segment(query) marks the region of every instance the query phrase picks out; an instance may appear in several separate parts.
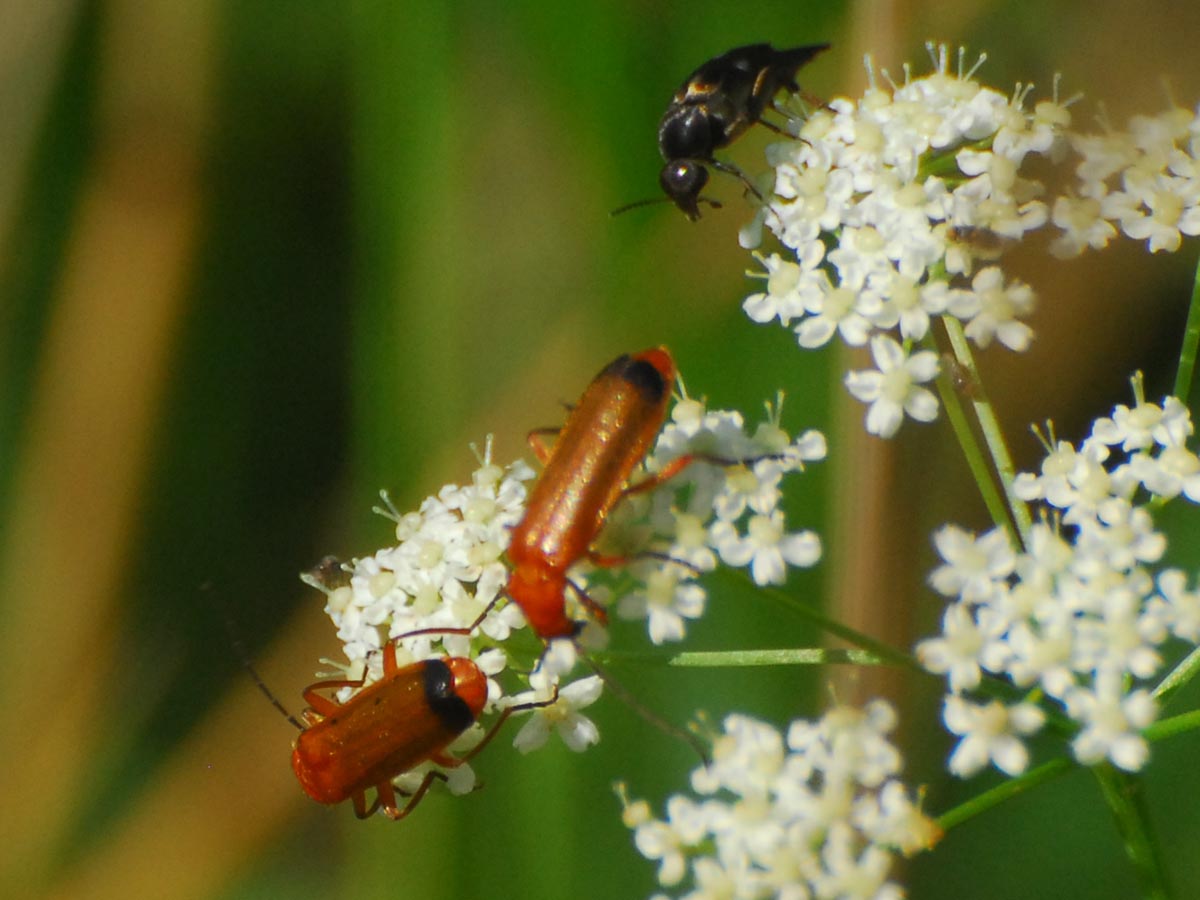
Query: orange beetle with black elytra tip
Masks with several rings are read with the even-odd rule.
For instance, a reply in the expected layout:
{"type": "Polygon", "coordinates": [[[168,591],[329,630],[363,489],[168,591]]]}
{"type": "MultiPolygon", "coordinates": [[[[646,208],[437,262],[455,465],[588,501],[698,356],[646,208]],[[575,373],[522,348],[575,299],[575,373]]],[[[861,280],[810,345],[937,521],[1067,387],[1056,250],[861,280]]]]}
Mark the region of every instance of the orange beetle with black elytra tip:
{"type": "MultiPolygon", "coordinates": [[[[576,635],[580,625],[566,616],[567,570],[585,556],[605,562],[589,552],[614,505],[631,490],[646,490],[678,470],[643,481],[633,488],[626,487],[631,475],[645,457],[663,424],[676,371],[674,362],[666,348],[660,347],[618,357],[595,376],[547,452],[531,438],[530,443],[546,465],[529,497],[523,519],[514,527],[507,553],[514,567],[505,592],[520,606],[534,631],[544,639],[576,635]]],[[[605,613],[579,591],[579,598],[601,622],[605,613]]]]}
{"type": "Polygon", "coordinates": [[[305,792],[318,803],[335,804],[351,798],[357,816],[364,818],[380,808],[395,821],[408,815],[421,800],[435,779],[445,779],[444,772],[430,770],[401,808],[392,779],[429,760],[449,769],[463,764],[479,753],[513,712],[552,704],[556,698],[506,708],[479,744],[461,758],[449,755],[445,749],[477,721],[488,699],[487,678],[472,660],[462,657],[423,660],[403,667],[397,664],[394,643],[388,642],[383,649],[383,676],[341,704],[322,695],[318,691],[361,686],[364,680],[332,680],[313,683],[302,693],[309,706],[301,715],[305,726],[296,740],[292,756],[293,768],[305,792]],[[369,807],[366,802],[366,791],[374,787],[377,797],[369,807]]]}

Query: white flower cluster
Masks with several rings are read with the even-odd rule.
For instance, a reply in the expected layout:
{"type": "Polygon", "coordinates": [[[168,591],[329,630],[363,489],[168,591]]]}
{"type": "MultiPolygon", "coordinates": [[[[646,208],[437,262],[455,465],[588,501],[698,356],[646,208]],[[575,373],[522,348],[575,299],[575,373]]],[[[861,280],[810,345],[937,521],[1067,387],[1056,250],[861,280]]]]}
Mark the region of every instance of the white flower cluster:
{"type": "MultiPolygon", "coordinates": [[[[518,639],[526,623],[514,604],[497,604],[473,634],[429,634],[404,637],[421,629],[468,628],[499,595],[509,574],[503,556],[510,530],[523,514],[527,483],[535,473],[520,460],[504,469],[492,463],[490,438],[469,486],[449,485],[424,501],[418,511],[401,514],[390,506],[381,512],[396,523],[397,544],[342,566],[340,570],[301,577],[327,594],[325,610],[335,624],[348,664],[338,666],[348,678],[372,683],[382,677],[382,642],[394,641],[399,665],[446,655],[472,658],[488,678],[489,712],[533,701],[533,692],[516,693],[527,684],[509,671],[514,655],[522,670],[532,669],[541,645],[530,637],[523,644],[518,639]]],[[[560,687],[556,703],[533,710],[513,742],[524,753],[543,745],[552,727],[570,748],[581,751],[600,739],[594,724],[577,711],[598,699],[602,683],[595,675],[560,687]]],[[[470,790],[474,782],[467,765],[443,771],[455,793],[470,790]]],[[[428,763],[395,780],[399,788],[411,791],[433,764],[428,763]]],[[[485,730],[478,722],[461,742],[477,742],[485,730]]],[[[553,684],[538,683],[538,700],[551,696],[553,684]]],[[[343,703],[354,691],[347,687],[338,694],[343,703]]]]}
{"type": "Polygon", "coordinates": [[[992,263],[1032,231],[1052,225],[1059,231],[1050,248],[1061,257],[1104,246],[1118,232],[1147,241],[1151,251],[1178,249],[1181,234],[1200,235],[1200,117],[1182,108],[1132,120],[1129,131],[1084,136],[1070,132],[1069,102],[1054,98],[1026,108],[1032,85],[1018,86],[1010,97],[975,81],[959,53],[958,74],[950,72],[947,48],[937,47],[935,72],[915,79],[906,67],[904,84],[880,84],[868,60],[871,85],[861,100],[839,98],[791,123],[798,139],[771,144],[766,158],[774,170],[773,193],[740,237],[744,246],[757,247],[765,224],[789,252],[757,256],[766,288],[747,297],[743,307],[752,321],[790,327],[802,348],[820,348],[836,337],[851,347],[870,346],[876,369],[847,373],[850,394],[869,405],[867,431],[890,438],[906,416],[923,422],[937,418],[937,400],[923,385],[939,374],[930,319],[938,317],[959,321],[967,338],[981,349],[995,342],[1017,352],[1027,349],[1034,335],[1026,320],[1034,308],[1034,291],[992,263]],[[1075,182],[1060,196],[1052,197],[1038,174],[1066,161],[1075,163],[1075,182]]]}
{"type": "Polygon", "coordinates": [[[790,725],[785,739],[776,728],[742,715],[729,716],[715,744],[712,763],[693,771],[690,784],[700,799],[678,794],[667,800],[665,821],[654,818],[646,801],[625,802],[624,822],[634,830],[634,841],[642,856],[659,862],[658,881],[664,888],[675,888],[690,879],[693,887],[686,898],[837,898],[841,900],[886,900],[903,896],[902,889],[888,878],[896,850],[908,855],[931,847],[941,835],[935,823],[925,816],[897,776],[903,760],[887,736],[895,728],[896,714],[885,701],[874,701],[864,709],[837,706],[818,721],[797,720],[790,725]]]}
{"type": "Polygon", "coordinates": [[[967,694],[980,687],[983,672],[1008,678],[1015,686],[1045,694],[1072,723],[1072,754],[1084,765],[1107,760],[1127,771],[1139,770],[1147,761],[1149,748],[1141,732],[1155,720],[1158,706],[1148,684],[1164,673],[1159,647],[1172,637],[1194,644],[1200,642],[1200,594],[1179,569],[1153,570],[1166,551],[1166,537],[1155,529],[1148,497],[1200,499],[1200,458],[1185,445],[1194,428],[1186,407],[1172,396],[1159,405],[1145,402],[1136,378],[1134,407],[1118,406],[1111,417],[1096,420],[1090,436],[1077,448],[1064,440],[1050,445],[1039,474],[1018,475],[1014,489],[1023,500],[1043,503],[1047,520],[1032,526],[1024,552],[1016,552],[999,529],[978,537],[955,526],[945,526],[934,537],[944,563],[930,575],[934,590],[954,600],[944,614],[941,636],[919,643],[917,653],[925,668],[948,678],[944,718],[949,729],[961,738],[948,763],[951,771],[966,778],[990,764],[1013,776],[1024,770],[1030,761],[1024,739],[1042,729],[1048,715],[1029,697],[1012,704],[971,699],[967,694]]]}
{"type": "MultiPolygon", "coordinates": [[[[436,496],[426,498],[418,511],[401,514],[392,507],[378,511],[395,521],[396,544],[348,564],[349,582],[329,592],[325,609],[337,628],[337,635],[351,664],[368,661],[375,676],[383,643],[422,629],[461,628],[470,625],[500,594],[509,576],[503,557],[510,530],[523,515],[527,483],[535,472],[521,460],[504,469],[492,463],[490,439],[470,485],[445,485],[436,496]]],[[[451,656],[471,656],[472,635],[440,634],[407,638],[396,650],[400,664],[432,656],[435,643],[451,656]]],[[[497,608],[481,625],[481,633],[497,642],[507,639],[511,631],[525,624],[515,605],[497,608]]]]}
{"type": "MultiPolygon", "coordinates": [[[[381,678],[383,642],[395,642],[399,665],[440,656],[471,657],[489,680],[488,713],[547,700],[557,689],[557,702],[533,709],[513,743],[524,752],[540,747],[553,729],[571,749],[582,750],[600,740],[595,724],[578,712],[598,699],[602,682],[595,676],[560,684],[576,662],[576,645],[570,640],[554,640],[548,649],[528,631],[522,611],[503,594],[511,570],[503,557],[514,525],[522,518],[533,469],[520,461],[504,468],[492,463],[490,440],[469,485],[448,485],[414,512],[379,510],[396,523],[396,545],[304,578],[326,594],[326,611],[335,625],[349,663],[339,667],[351,681],[365,676],[367,685],[381,678]]],[[[635,492],[618,504],[602,537],[604,555],[629,561],[617,568],[596,568],[583,559],[571,582],[597,601],[609,586],[620,596],[619,612],[625,618],[645,618],[654,643],[683,638],[685,619],[702,615],[706,594],[696,578],[722,560],[730,566],[748,566],[757,584],[782,583],[788,566],[811,566],[820,558],[820,540],[811,532],[787,533],[780,505],[782,476],[826,455],[825,440],[818,432],[808,432],[794,442],[779,426],[775,407],[752,434],[747,434],[739,413],[708,410],[697,400],[679,402],[646,465],[651,476],[682,456],[698,456],[678,473],[645,492],[635,492]]],[[[446,773],[454,790],[471,788],[466,766],[446,773]]],[[[427,766],[409,774],[400,787],[420,778],[427,766]]],[[[478,739],[483,729],[477,725],[467,739],[478,739]]],[[[344,702],[354,691],[347,687],[338,696],[344,702]]],[[[574,590],[563,601],[578,605],[574,590]]]]}
{"type": "Polygon", "coordinates": [[[941,47],[934,73],[889,88],[878,83],[870,66],[872,84],[860,102],[838,97],[799,124],[798,140],[773,144],[767,158],[775,170],[774,195],[742,236],[743,245],[757,245],[764,222],[795,257],[758,256],[767,273],[766,291],[749,296],[743,306],[752,320],[763,323],[775,320],[794,330],[802,348],[820,348],[837,335],[850,347],[871,343],[878,372],[851,373],[847,383],[854,396],[872,404],[867,429],[884,437],[895,433],[904,414],[925,422],[936,416],[936,401],[921,385],[938,374],[936,354],[924,352],[909,360],[911,344],[927,338],[932,317],[950,316],[963,321],[968,338],[983,348],[995,340],[1014,350],[1025,350],[1033,333],[1021,319],[1033,309],[1033,292],[992,265],[975,272],[977,261],[995,258],[997,245],[1016,240],[1049,220],[1043,185],[1020,171],[1031,157],[1058,155],[1065,148],[1063,130],[1070,120],[1064,104],[1050,100],[1026,111],[1027,88],[1009,97],[975,82],[970,71],[949,72],[947,48],[941,47]]]}
{"type": "Polygon", "coordinates": [[[702,616],[707,596],[697,576],[714,569],[719,559],[728,566],[747,567],[757,585],[783,584],[789,567],[811,567],[821,558],[820,538],[812,531],[788,532],[780,505],[782,477],[826,456],[826,441],[820,432],[809,430],[793,441],[778,423],[779,405],[767,405],[767,418],[749,435],[741,415],[734,411],[708,411],[700,400],[685,398],[674,405],[670,419],[645,465],[652,476],[685,455],[696,459],[645,497],[634,495],[619,505],[606,528],[605,541],[632,560],[624,572],[636,582],[617,604],[622,619],[646,619],[650,639],[656,644],[684,639],[686,620],[702,616]]]}
{"type": "Polygon", "coordinates": [[[1120,231],[1133,239],[1146,240],[1150,252],[1179,250],[1182,235],[1200,235],[1200,113],[1173,106],[1157,116],[1134,116],[1126,132],[1110,131],[1097,135],[1072,135],[1071,145],[1081,159],[1076,170],[1078,181],[1075,194],[1055,199],[1051,220],[1062,232],[1051,247],[1056,254],[1066,257],[1077,255],[1088,249],[1101,249],[1120,231]]]}

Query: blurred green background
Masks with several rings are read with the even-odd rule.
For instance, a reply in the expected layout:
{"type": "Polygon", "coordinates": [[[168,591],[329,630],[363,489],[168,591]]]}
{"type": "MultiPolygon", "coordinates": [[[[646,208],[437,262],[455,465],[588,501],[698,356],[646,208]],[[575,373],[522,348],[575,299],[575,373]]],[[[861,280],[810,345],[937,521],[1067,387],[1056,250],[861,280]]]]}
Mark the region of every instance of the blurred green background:
{"type": "MultiPolygon", "coordinates": [[[[833,458],[804,477],[790,505],[793,522],[826,535],[827,562],[788,588],[901,647],[931,629],[937,606],[920,587],[935,523],[984,521],[942,424],[887,446],[861,438],[861,408],[845,404],[836,354],[798,354],[787,332],[750,327],[739,310],[751,261],[735,240],[748,211],[731,179],[713,182],[726,207],[693,225],[667,205],[609,218],[612,207],[657,193],[656,125],[674,88],[700,61],[744,42],[836,44],[804,73],[804,87],[823,98],[861,88],[863,51],[897,73],[906,58],[923,71],[928,36],[989,51],[984,79],[1000,88],[1065,72],[1063,92],[1105,101],[1114,121],[1162,106],[1167,91],[1188,107],[1200,96],[1199,15],[1189,4],[1055,3],[642,3],[168,2],[7,2],[0,16],[0,665],[8,702],[0,722],[0,895],[37,898],[468,897],[640,897],[653,893],[653,865],[636,857],[610,785],[619,778],[656,803],[684,786],[693,758],[613,700],[593,708],[604,740],[582,757],[556,747],[520,759],[502,740],[477,763],[487,789],[464,799],[433,795],[409,821],[357,821],[348,807],[322,809],[301,794],[287,765],[292,729],[256,692],[242,669],[230,630],[290,707],[336,644],[319,596],[295,579],[323,555],[364,556],[391,539],[386,522],[368,512],[382,486],[406,509],[474,467],[467,444],[493,432],[500,461],[522,453],[527,430],[554,423],[594,372],[617,353],[663,342],[673,348],[691,392],[749,412],[785,387],[785,426],[827,430],[833,458]]],[[[1063,437],[1126,396],[1127,372],[1142,366],[1152,386],[1168,385],[1193,259],[1153,259],[1131,248],[1053,269],[1018,261],[1043,298],[1035,351],[993,367],[993,390],[1026,463],[1036,449],[1023,424],[1054,415],[1063,437]]],[[[909,872],[915,897],[1127,897],[1134,888],[1116,836],[1086,775],[963,827],[909,872]]],[[[741,709],[779,722],[820,712],[830,693],[809,670],[666,671],[625,665],[614,672],[673,720],[741,709]]],[[[927,782],[934,813],[978,789],[939,780],[946,744],[936,727],[937,683],[839,672],[838,699],[886,692],[904,708],[913,782],[927,782]]],[[[1178,883],[1198,878],[1194,738],[1165,745],[1148,789],[1178,883]]],[[[689,649],[816,645],[823,638],[757,596],[720,593],[689,649]]],[[[767,133],[749,135],[728,154],[753,172],[767,133]]],[[[613,646],[642,649],[637,629],[617,627],[613,646]]],[[[1180,549],[1197,528],[1184,519],[1174,533],[1180,549]]]]}

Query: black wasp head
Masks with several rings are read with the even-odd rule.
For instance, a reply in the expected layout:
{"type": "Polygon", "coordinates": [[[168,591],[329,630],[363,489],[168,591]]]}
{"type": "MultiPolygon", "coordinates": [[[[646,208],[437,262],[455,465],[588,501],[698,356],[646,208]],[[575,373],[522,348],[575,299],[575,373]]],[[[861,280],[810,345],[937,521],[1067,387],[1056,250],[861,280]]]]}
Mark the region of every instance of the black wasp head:
{"type": "Polygon", "coordinates": [[[675,159],[667,162],[660,173],[660,184],[664,192],[690,220],[695,221],[700,218],[699,205],[700,193],[708,182],[709,174],[707,168],[699,161],[675,159]]]}

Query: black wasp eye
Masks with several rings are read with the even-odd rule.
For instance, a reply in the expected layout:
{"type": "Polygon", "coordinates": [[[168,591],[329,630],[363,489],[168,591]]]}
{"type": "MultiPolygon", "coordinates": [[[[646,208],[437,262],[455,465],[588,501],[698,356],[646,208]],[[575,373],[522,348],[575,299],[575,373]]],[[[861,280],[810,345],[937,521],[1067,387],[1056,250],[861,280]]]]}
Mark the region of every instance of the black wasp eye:
{"type": "Polygon", "coordinates": [[[660,174],[660,184],[663,190],[690,219],[694,220],[699,218],[698,199],[701,191],[707,183],[709,175],[707,168],[698,163],[685,160],[678,160],[666,163],[660,174]]]}
{"type": "Polygon", "coordinates": [[[660,179],[664,191],[673,197],[692,195],[697,195],[707,183],[709,175],[708,171],[703,165],[685,160],[671,162],[664,166],[660,179]]]}

